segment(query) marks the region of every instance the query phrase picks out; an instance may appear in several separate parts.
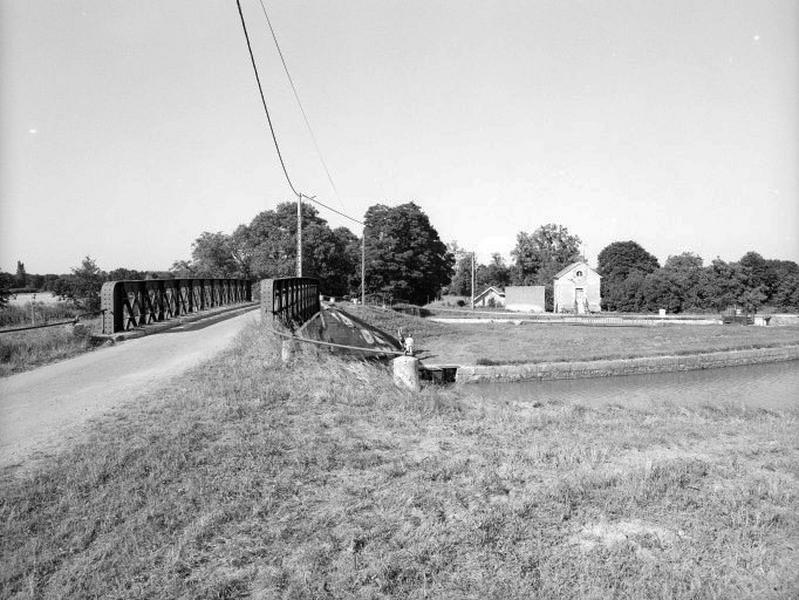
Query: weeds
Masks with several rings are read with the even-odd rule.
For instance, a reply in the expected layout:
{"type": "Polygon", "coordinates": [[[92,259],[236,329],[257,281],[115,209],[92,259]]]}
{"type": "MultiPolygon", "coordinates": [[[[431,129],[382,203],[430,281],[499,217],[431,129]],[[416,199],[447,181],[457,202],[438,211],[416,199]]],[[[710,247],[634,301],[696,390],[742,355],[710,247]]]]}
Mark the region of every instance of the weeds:
{"type": "Polygon", "coordinates": [[[51,362],[71,357],[84,352],[96,346],[96,342],[92,338],[92,334],[99,326],[99,319],[82,321],[76,325],[71,324],[55,327],[4,334],[0,335],[0,377],[27,370],[51,362]]]}

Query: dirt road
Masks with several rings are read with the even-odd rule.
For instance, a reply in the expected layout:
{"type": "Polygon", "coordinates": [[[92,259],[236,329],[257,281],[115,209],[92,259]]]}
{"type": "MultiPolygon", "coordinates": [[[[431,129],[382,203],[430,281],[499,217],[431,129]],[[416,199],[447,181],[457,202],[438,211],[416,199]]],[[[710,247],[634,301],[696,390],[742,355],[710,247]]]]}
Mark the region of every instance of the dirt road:
{"type": "Polygon", "coordinates": [[[127,341],[64,361],[0,380],[0,467],[21,464],[37,452],[54,450],[66,439],[77,434],[86,422],[161,385],[169,379],[210,358],[228,346],[240,331],[258,321],[259,311],[253,311],[222,320],[218,318],[183,326],[166,332],[127,341]]]}

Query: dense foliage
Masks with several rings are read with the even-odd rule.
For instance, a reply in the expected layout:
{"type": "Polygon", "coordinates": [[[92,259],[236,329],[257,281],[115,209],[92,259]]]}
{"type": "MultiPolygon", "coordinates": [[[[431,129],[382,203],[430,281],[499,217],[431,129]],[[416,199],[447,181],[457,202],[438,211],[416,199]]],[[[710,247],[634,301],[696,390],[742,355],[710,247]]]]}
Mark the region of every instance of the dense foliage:
{"type": "MultiPolygon", "coordinates": [[[[475,285],[474,294],[478,294],[490,286],[503,288],[511,283],[511,269],[506,264],[502,256],[498,253],[493,253],[489,265],[475,263],[475,285]]],[[[461,257],[456,255],[457,261],[455,272],[448,289],[449,293],[464,296],[471,296],[471,283],[472,255],[463,253],[461,257]]]]}
{"type": "Polygon", "coordinates": [[[368,292],[380,294],[389,301],[402,300],[422,305],[436,296],[441,288],[449,283],[453,272],[454,258],[431,224],[426,214],[413,202],[393,207],[378,204],[369,208],[365,217],[366,286],[368,292]]]}
{"type": "Polygon", "coordinates": [[[602,295],[603,309],[624,312],[655,311],[661,308],[673,313],[692,311],[710,311],[719,312],[733,306],[752,311],[766,305],[780,309],[799,310],[799,265],[792,261],[767,260],[755,252],[748,252],[737,262],[727,262],[717,258],[708,266],[704,266],[702,257],[688,252],[669,257],[663,267],[659,267],[656,259],[634,241],[612,243],[600,252],[598,268],[602,277],[602,295]]]}
{"type": "Polygon", "coordinates": [[[511,278],[514,285],[541,285],[545,287],[546,310],[553,310],[553,279],[558,272],[581,257],[580,247],[581,241],[578,236],[570,234],[566,227],[550,223],[537,228],[532,234],[522,231],[518,233],[516,246],[511,253],[515,260],[511,278]]]}

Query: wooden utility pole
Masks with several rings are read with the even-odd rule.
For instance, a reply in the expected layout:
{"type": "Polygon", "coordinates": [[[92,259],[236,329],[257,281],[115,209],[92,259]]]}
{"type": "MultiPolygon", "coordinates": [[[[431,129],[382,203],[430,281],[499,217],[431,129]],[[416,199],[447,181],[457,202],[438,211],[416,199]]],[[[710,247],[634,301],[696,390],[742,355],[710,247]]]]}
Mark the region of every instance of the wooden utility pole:
{"type": "Polygon", "coordinates": [[[475,252],[472,252],[471,261],[471,309],[474,310],[475,306],[475,293],[474,295],[475,287],[475,252]]]}
{"type": "Polygon", "coordinates": [[[361,304],[365,307],[365,226],[364,226],[362,235],[361,250],[361,304]]]}
{"type": "Polygon", "coordinates": [[[302,277],[302,213],[301,215],[302,207],[302,198],[301,194],[297,194],[297,246],[296,277],[302,277]]]}

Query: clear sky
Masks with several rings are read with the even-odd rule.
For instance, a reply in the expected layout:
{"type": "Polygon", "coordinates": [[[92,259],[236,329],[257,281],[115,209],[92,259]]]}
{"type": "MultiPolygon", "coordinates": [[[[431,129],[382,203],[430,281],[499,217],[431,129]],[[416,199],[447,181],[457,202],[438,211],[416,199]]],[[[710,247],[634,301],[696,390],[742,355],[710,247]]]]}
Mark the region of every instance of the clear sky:
{"type": "MultiPolygon", "coordinates": [[[[266,91],[289,170],[299,189],[359,218],[372,203],[418,202],[446,242],[454,239],[486,261],[491,251],[510,252],[517,232],[555,221],[582,238],[589,260],[612,241],[634,239],[661,259],[688,250],[710,259],[736,260],[750,249],[772,258],[799,260],[799,2],[789,0],[381,1],[265,1],[286,59],[339,193],[332,191],[297,108],[256,0],[242,0],[266,91]]],[[[266,128],[234,0],[139,0],[0,0],[0,269],[13,271],[19,258],[30,273],[66,272],[88,254],[103,268],[165,269],[190,255],[191,242],[203,231],[231,232],[259,212],[291,198],[266,128]]],[[[322,210],[333,227],[347,222],[322,210]]]]}

